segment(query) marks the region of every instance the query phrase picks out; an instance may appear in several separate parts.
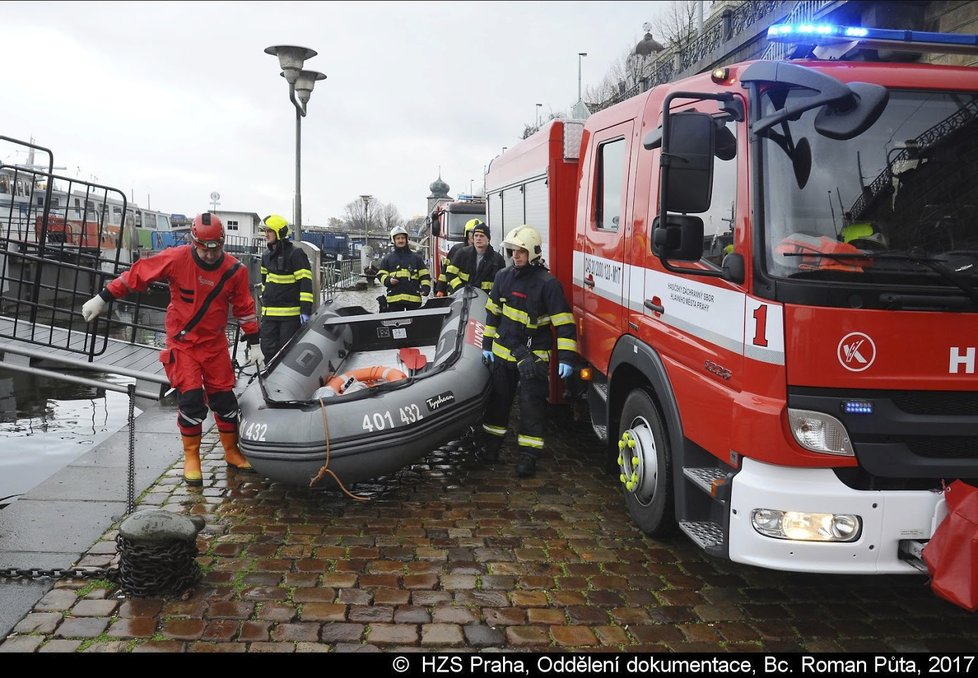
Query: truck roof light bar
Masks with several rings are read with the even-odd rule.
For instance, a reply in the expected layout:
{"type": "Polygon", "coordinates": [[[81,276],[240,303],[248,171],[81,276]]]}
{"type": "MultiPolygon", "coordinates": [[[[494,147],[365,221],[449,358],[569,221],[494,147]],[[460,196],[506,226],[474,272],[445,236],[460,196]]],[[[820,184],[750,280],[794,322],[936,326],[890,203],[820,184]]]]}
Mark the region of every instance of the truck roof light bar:
{"type": "Polygon", "coordinates": [[[886,29],[823,23],[799,23],[797,24],[775,24],[769,27],[767,37],[768,41],[792,44],[812,44],[820,46],[838,46],[850,42],[861,48],[898,49],[906,47],[905,51],[978,54],[978,35],[968,34],[886,29]]]}

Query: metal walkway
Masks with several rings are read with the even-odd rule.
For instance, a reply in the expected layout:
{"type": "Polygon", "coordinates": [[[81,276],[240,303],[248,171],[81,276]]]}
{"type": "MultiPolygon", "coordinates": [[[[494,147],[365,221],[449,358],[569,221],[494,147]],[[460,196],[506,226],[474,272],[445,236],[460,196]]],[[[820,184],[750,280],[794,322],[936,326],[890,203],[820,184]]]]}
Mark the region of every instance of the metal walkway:
{"type": "Polygon", "coordinates": [[[98,378],[92,379],[66,374],[57,367],[94,371],[97,375],[107,373],[134,378],[136,382],[136,395],[145,398],[160,399],[170,387],[159,358],[160,348],[107,337],[105,350],[99,355],[97,361],[90,362],[84,358],[83,351],[88,335],[76,331],[28,322],[0,315],[0,364],[6,369],[31,373],[126,393],[127,387],[98,378]],[[39,335],[49,339],[48,346],[34,343],[39,335]]]}

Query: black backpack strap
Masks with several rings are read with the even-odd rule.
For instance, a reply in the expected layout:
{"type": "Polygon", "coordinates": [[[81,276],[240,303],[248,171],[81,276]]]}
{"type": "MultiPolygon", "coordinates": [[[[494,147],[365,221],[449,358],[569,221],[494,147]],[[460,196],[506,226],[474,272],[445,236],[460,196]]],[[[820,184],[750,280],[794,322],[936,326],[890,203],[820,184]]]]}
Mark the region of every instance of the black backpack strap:
{"type": "Polygon", "coordinates": [[[184,328],[176,334],[175,339],[181,340],[199,323],[214,300],[220,293],[226,283],[236,272],[243,265],[239,260],[223,274],[221,278],[205,299],[195,315],[190,320],[184,328]]]}

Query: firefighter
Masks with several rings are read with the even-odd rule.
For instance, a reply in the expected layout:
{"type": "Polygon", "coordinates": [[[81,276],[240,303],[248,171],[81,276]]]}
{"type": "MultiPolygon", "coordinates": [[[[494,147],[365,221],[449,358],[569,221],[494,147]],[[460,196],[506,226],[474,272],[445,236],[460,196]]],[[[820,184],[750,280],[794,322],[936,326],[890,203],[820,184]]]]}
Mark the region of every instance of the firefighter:
{"type": "Polygon", "coordinates": [[[479,221],[470,231],[471,245],[461,248],[450,260],[447,269],[448,286],[450,293],[454,293],[460,286],[467,285],[477,287],[488,293],[492,288],[496,273],[507,265],[504,258],[491,247],[489,226],[479,221]]]}
{"type": "Polygon", "coordinates": [[[238,403],[233,390],[235,379],[225,330],[230,309],[239,322],[246,341],[248,362],[263,369],[264,357],[259,343],[259,328],[254,301],[250,292],[247,268],[233,256],[224,252],[224,226],[216,214],[204,213],[196,216],[191,229],[191,244],[166,249],[150,257],[139,258],[130,268],[82,306],[83,319],[88,323],[105,311],[109,302],[133,292],[144,292],[152,282],[165,281],[169,284],[171,300],[165,317],[166,347],[160,354],[170,384],[178,393],[177,426],[181,433],[184,452],[184,480],[189,485],[202,485],[199,451],[203,424],[209,408],[213,412],[228,466],[250,472],[251,466],[238,449],[238,403]]]}
{"type": "Polygon", "coordinates": [[[383,257],[378,268],[378,278],[387,290],[381,310],[394,311],[411,310],[421,307],[422,299],[430,293],[431,283],[428,268],[421,256],[409,248],[407,230],[402,226],[394,226],[389,235],[395,248],[383,257]]]}
{"type": "Polygon", "coordinates": [[[287,239],[288,223],[284,217],[273,213],[263,220],[267,249],[262,258],[260,271],[262,288],[261,299],[261,320],[260,341],[263,354],[270,358],[275,355],[310,318],[314,299],[313,292],[313,278],[308,258],[304,251],[287,239]]]}
{"type": "Polygon", "coordinates": [[[521,225],[508,233],[502,244],[513,258],[513,265],[503,269],[496,275],[486,306],[486,319],[483,343],[483,359],[492,369],[492,391],[483,422],[483,445],[479,455],[485,463],[496,463],[506,433],[510,409],[518,387],[520,395],[520,430],[518,436],[519,455],[515,471],[520,478],[535,475],[537,461],[544,447],[543,433],[553,329],[557,336],[558,373],[561,379],[570,378],[577,355],[576,327],[570,308],[561,286],[543,264],[540,235],[529,225],[521,225]]]}
{"type": "Polygon", "coordinates": [[[471,245],[471,234],[475,226],[483,223],[479,218],[473,218],[466,222],[464,229],[464,234],[465,240],[452,246],[447,255],[443,258],[440,273],[435,287],[436,297],[444,297],[449,291],[447,269],[454,255],[464,247],[471,245]]]}

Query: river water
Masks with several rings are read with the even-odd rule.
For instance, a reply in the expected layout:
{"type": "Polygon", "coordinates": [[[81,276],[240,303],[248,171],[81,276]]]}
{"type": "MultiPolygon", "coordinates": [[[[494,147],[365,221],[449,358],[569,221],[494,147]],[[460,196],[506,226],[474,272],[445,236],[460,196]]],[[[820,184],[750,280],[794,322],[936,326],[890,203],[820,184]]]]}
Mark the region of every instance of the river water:
{"type": "MultiPolygon", "coordinates": [[[[8,370],[0,369],[0,506],[6,505],[39,484],[123,427],[127,423],[129,409],[128,396],[124,394],[8,370]]],[[[125,385],[126,379],[107,375],[104,380],[125,385]]],[[[91,372],[73,372],[79,376],[92,377],[91,372]]],[[[136,408],[137,415],[142,411],[136,408]]]]}

